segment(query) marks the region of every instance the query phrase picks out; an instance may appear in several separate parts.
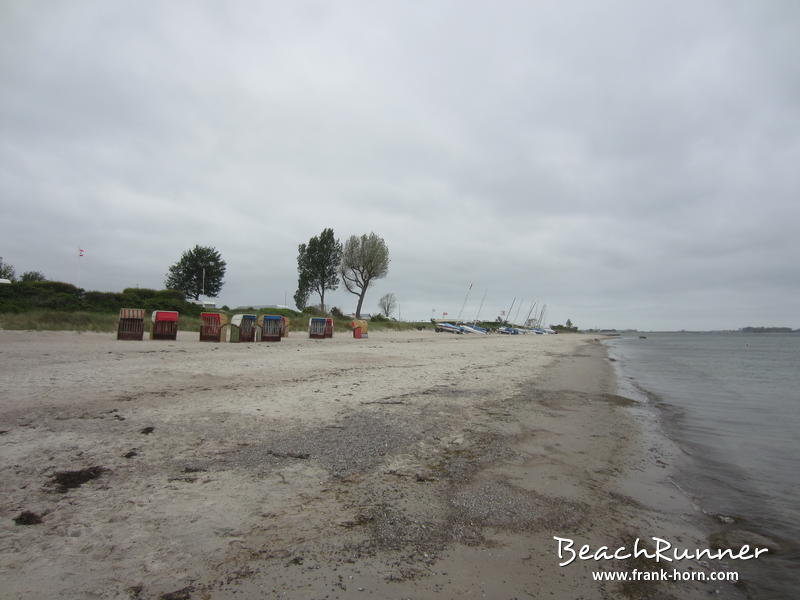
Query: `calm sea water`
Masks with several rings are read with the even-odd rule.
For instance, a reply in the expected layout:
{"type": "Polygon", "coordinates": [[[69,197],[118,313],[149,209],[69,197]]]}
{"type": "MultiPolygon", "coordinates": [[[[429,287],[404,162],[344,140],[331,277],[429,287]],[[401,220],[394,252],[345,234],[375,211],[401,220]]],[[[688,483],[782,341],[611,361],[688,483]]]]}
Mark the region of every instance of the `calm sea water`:
{"type": "Polygon", "coordinates": [[[608,342],[610,356],[616,359],[622,393],[647,401],[660,411],[666,432],[691,457],[690,468],[678,475],[681,484],[708,513],[730,515],[738,521],[736,525],[780,541],[782,551],[766,560],[753,561],[740,571],[753,582],[749,589],[753,598],[798,598],[800,594],[800,334],[690,333],[648,333],[645,340],[635,336],[614,339],[608,342]]]}

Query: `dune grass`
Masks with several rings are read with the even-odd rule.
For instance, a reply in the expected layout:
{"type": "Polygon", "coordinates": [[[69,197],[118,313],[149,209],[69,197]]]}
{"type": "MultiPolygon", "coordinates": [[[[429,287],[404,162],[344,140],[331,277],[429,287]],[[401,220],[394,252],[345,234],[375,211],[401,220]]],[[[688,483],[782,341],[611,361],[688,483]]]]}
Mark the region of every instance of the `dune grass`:
{"type": "MultiPolygon", "coordinates": [[[[118,314],[109,312],[98,312],[33,310],[19,313],[0,313],[0,329],[13,330],[61,331],[115,332],[117,328],[118,314]]],[[[421,326],[430,327],[430,323],[418,323],[387,321],[369,321],[369,331],[394,330],[398,331],[411,330],[421,326]]],[[[288,316],[290,323],[290,332],[307,332],[310,315],[299,314],[295,316],[288,316]]],[[[179,318],[179,331],[199,331],[201,322],[199,318],[181,314],[179,318]]],[[[350,333],[351,318],[334,318],[334,330],[338,333],[350,333]]],[[[234,312],[212,311],[226,313],[230,319],[234,312]]],[[[146,329],[149,330],[149,315],[146,321],[146,329]]]]}
{"type": "MultiPolygon", "coordinates": [[[[91,312],[80,312],[36,310],[18,313],[0,313],[0,329],[15,330],[60,331],[115,332],[117,328],[118,313],[91,312]]],[[[199,331],[200,323],[200,318],[180,315],[179,329],[186,331],[199,331]]]]}

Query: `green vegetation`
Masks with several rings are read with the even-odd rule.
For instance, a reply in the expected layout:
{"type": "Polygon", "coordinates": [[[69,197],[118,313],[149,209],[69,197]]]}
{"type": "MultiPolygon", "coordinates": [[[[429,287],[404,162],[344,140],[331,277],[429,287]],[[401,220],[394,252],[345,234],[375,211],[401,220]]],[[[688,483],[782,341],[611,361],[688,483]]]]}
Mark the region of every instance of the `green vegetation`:
{"type": "MultiPolygon", "coordinates": [[[[180,312],[179,331],[199,331],[200,323],[199,312],[220,312],[230,317],[235,313],[266,314],[284,316],[289,320],[291,332],[307,332],[309,318],[316,316],[326,316],[316,307],[307,307],[303,312],[282,308],[255,309],[251,307],[239,307],[232,309],[203,309],[200,305],[186,301],[181,290],[158,290],[143,288],[127,288],[120,293],[92,291],[86,291],[68,283],[52,281],[17,281],[0,286],[0,328],[11,330],[72,330],[79,331],[112,332],[116,331],[119,309],[124,308],[143,308],[148,313],[154,310],[174,310],[180,312]]],[[[431,327],[431,323],[415,323],[397,322],[377,314],[370,323],[370,331],[393,330],[411,330],[421,327],[431,327]]],[[[346,316],[338,309],[332,311],[336,335],[349,335],[352,318],[346,316]]]]}
{"type": "Polygon", "coordinates": [[[201,294],[216,298],[223,285],[223,280],[226,269],[226,263],[215,248],[196,245],[193,249],[184,252],[178,262],[169,267],[169,272],[164,284],[167,289],[181,291],[185,298],[191,298],[198,300],[201,294]]]}
{"type": "Polygon", "coordinates": [[[324,297],[327,290],[336,290],[340,282],[339,271],[342,255],[342,245],[334,236],[332,229],[326,228],[317,236],[310,238],[308,244],[299,244],[298,249],[298,289],[294,297],[298,308],[304,309],[311,291],[319,294],[321,307],[324,312],[324,297]]]}
{"type": "Polygon", "coordinates": [[[148,311],[157,310],[176,310],[188,316],[198,316],[202,309],[199,305],[185,301],[182,293],[176,290],[157,290],[142,288],[126,288],[122,293],[87,291],[68,283],[52,281],[18,281],[8,285],[0,286],[0,313],[21,313],[39,310],[85,312],[118,313],[120,308],[143,308],[148,311]]]}
{"type": "Polygon", "coordinates": [[[47,279],[43,273],[36,271],[27,271],[22,274],[20,281],[25,282],[45,281],[47,279]]]}
{"type": "Polygon", "coordinates": [[[555,331],[559,333],[578,333],[578,327],[573,325],[572,321],[568,318],[566,321],[565,325],[551,325],[551,328],[555,331]]]}
{"type": "MultiPolygon", "coordinates": [[[[61,330],[99,332],[115,332],[117,327],[118,313],[109,313],[78,311],[32,310],[32,311],[13,313],[0,313],[0,328],[7,330],[24,330],[57,331],[61,330]]],[[[199,331],[200,323],[200,318],[181,314],[179,319],[179,331],[199,331]]],[[[150,325],[146,324],[146,332],[150,325]]]]}

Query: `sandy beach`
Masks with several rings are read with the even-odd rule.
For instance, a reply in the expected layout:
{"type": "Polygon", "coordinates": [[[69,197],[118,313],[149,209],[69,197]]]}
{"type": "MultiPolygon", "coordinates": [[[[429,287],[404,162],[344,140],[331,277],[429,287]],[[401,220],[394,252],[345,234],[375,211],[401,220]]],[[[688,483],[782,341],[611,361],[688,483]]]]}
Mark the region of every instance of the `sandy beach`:
{"type": "MultiPolygon", "coordinates": [[[[704,598],[717,591],[728,598],[741,596],[731,584],[687,582],[597,582],[591,572],[649,568],[640,561],[579,560],[560,568],[554,536],[575,539],[577,544],[620,546],[658,535],[684,547],[708,547],[700,511],[670,480],[682,457],[660,432],[652,413],[617,395],[613,371],[603,345],[591,335],[457,337],[428,331],[371,333],[368,340],[355,340],[343,333],[319,342],[295,333],[280,343],[238,344],[198,343],[196,333],[181,334],[176,342],[118,342],[109,334],[0,331],[0,564],[5,598],[371,598],[704,598]]],[[[668,567],[699,571],[721,567],[689,560],[668,567]]]]}

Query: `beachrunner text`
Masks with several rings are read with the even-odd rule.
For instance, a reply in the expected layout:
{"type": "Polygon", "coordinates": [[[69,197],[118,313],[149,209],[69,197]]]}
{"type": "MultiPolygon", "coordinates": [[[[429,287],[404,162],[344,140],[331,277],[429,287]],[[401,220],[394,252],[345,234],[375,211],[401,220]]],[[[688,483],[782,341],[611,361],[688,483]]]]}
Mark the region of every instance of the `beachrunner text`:
{"type": "Polygon", "coordinates": [[[607,546],[601,546],[594,550],[587,544],[581,546],[578,550],[574,549],[574,543],[572,539],[553,536],[558,543],[558,557],[561,561],[558,566],[564,567],[572,563],[576,558],[582,560],[623,560],[642,557],[660,562],[664,561],[668,562],[684,560],[700,559],[717,560],[727,559],[734,560],[748,560],[756,558],[769,551],[767,548],[751,548],[747,543],[737,550],[731,549],[691,549],[674,547],[669,541],[656,537],[651,538],[655,544],[655,548],[651,550],[642,545],[640,538],[636,538],[631,549],[625,546],[614,549],[607,546]]]}

